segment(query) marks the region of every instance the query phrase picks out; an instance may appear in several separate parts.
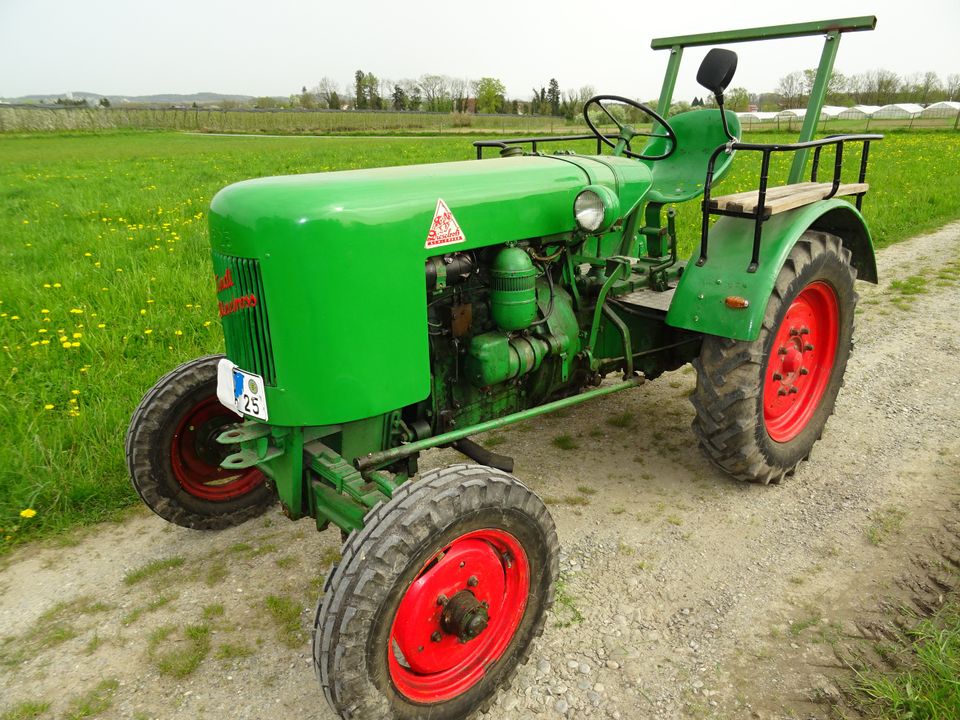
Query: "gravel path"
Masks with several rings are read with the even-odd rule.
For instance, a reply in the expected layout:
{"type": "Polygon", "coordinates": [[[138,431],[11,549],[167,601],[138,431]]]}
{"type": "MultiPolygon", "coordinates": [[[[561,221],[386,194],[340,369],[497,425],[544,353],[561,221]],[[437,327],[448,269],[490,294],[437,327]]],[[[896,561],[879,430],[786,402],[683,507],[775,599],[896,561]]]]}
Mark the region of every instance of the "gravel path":
{"type": "MultiPolygon", "coordinates": [[[[811,461],[780,486],[761,487],[735,483],[710,466],[695,446],[687,397],[696,382],[689,366],[634,391],[603,398],[560,415],[534,420],[505,432],[497,450],[516,457],[516,474],[550,501],[563,546],[560,601],[529,663],[490,711],[489,718],[559,717],[660,718],[822,717],[839,677],[825,660],[832,640],[882,599],[905,592],[895,581],[913,568],[956,507],[960,484],[960,353],[957,312],[960,302],[960,222],[880,252],[881,286],[858,285],[861,298],[855,349],[835,414],[811,461]],[[925,277],[925,292],[910,295],[890,286],[911,271],[925,277]],[[580,448],[560,451],[549,440],[569,434],[580,448]],[[626,412],[634,419],[626,428],[606,422],[626,412]]],[[[325,571],[340,547],[338,532],[315,533],[309,521],[291,523],[276,512],[241,527],[211,535],[176,528],[142,511],[126,521],[78,534],[70,546],[24,548],[4,563],[0,584],[0,713],[22,702],[50,703],[41,717],[63,717],[87,706],[110,718],[331,718],[312,672],[308,639],[313,607],[325,571]]],[[[433,451],[424,458],[428,467],[460,460],[453,451],[433,451]]]]}

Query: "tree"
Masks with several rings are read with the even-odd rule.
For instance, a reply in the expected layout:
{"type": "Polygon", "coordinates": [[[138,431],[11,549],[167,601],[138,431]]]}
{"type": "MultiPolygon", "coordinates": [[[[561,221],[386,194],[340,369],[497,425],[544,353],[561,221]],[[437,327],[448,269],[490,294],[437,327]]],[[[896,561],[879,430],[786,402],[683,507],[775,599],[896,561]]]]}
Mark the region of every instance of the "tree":
{"type": "Polygon", "coordinates": [[[407,110],[408,100],[406,92],[398,84],[394,86],[392,97],[392,108],[397,111],[407,110]]]}
{"type": "Polygon", "coordinates": [[[946,99],[951,101],[960,100],[960,74],[955,73],[947,76],[944,89],[946,95],[946,99]]]}
{"type": "Polygon", "coordinates": [[[311,109],[315,107],[315,99],[312,93],[309,92],[306,86],[303,86],[301,92],[299,100],[300,106],[307,109],[311,109]]]}
{"type": "Polygon", "coordinates": [[[277,107],[277,103],[274,98],[266,96],[263,96],[254,98],[253,103],[253,107],[259,109],[265,109],[277,107]]]}
{"type": "Polygon", "coordinates": [[[553,77],[549,82],[546,100],[549,105],[549,111],[551,115],[556,116],[560,114],[560,91],[558,81],[553,77]]]}
{"type": "Polygon", "coordinates": [[[776,92],[780,95],[781,105],[784,109],[797,108],[802,102],[804,91],[804,74],[798,71],[794,71],[783,77],[779,81],[776,92]]]}
{"type": "Polygon", "coordinates": [[[354,77],[354,84],[355,106],[356,109],[364,109],[368,107],[366,90],[364,81],[365,79],[365,73],[361,70],[356,70],[354,77]]]}
{"type": "Polygon", "coordinates": [[[448,83],[450,98],[453,104],[453,110],[457,112],[465,112],[469,93],[470,80],[462,78],[450,78],[448,83]]]}
{"type": "Polygon", "coordinates": [[[495,78],[485,77],[477,81],[475,87],[475,93],[477,101],[477,112],[482,113],[494,113],[501,112],[505,101],[504,97],[506,89],[502,82],[495,78]]]}
{"type": "Polygon", "coordinates": [[[897,73],[884,69],[868,71],[865,75],[867,95],[872,104],[881,106],[895,102],[897,93],[901,86],[901,81],[897,73]]]}
{"type": "Polygon", "coordinates": [[[109,99],[106,97],[101,97],[98,103],[101,107],[107,108],[111,107],[111,103],[109,99]]]}
{"type": "Polygon", "coordinates": [[[318,99],[321,106],[330,109],[340,109],[341,102],[338,92],[338,84],[332,79],[325,76],[319,82],[313,91],[318,99]]]}
{"type": "Polygon", "coordinates": [[[424,110],[436,112],[444,111],[449,109],[449,97],[446,77],[439,75],[426,74],[420,77],[419,84],[422,91],[424,110]]]}
{"type": "Polygon", "coordinates": [[[918,87],[918,101],[922,104],[926,105],[934,100],[936,95],[940,94],[943,87],[937,73],[932,71],[928,71],[923,75],[918,87]]]}
{"type": "Polygon", "coordinates": [[[741,87],[737,87],[726,91],[724,99],[725,108],[737,112],[747,111],[749,104],[749,95],[747,90],[741,87]]]}

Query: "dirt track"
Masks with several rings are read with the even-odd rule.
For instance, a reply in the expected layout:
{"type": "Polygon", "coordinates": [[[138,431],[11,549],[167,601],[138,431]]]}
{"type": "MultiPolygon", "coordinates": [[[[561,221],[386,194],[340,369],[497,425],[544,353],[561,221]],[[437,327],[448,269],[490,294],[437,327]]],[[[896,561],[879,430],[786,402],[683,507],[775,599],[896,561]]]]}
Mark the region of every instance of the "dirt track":
{"type": "MultiPolygon", "coordinates": [[[[898,580],[918,575],[934,539],[953,521],[960,492],[960,357],[960,280],[960,222],[880,252],[881,286],[857,285],[861,298],[855,349],[836,411],[811,461],[780,486],[738,485],[710,466],[698,450],[689,426],[693,411],[686,398],[696,381],[689,367],[640,388],[511,429],[496,450],[515,456],[518,476],[551,501],[563,548],[561,601],[529,663],[490,712],[490,717],[820,717],[839,677],[830,666],[831,646],[885,597],[903,598],[915,590],[898,580]],[[890,287],[920,257],[927,291],[910,297],[890,287]],[[570,434],[580,449],[560,451],[549,442],[560,434],[570,434]],[[630,411],[634,424],[617,428],[606,420],[630,411]],[[949,261],[954,271],[936,274],[949,261]]],[[[308,642],[313,606],[327,565],[339,546],[339,532],[315,533],[309,521],[290,523],[277,512],[219,535],[178,529],[147,513],[84,534],[73,547],[23,548],[0,574],[0,713],[25,700],[51,704],[42,717],[62,717],[86,704],[114,718],[331,718],[313,675],[308,642]],[[152,561],[170,557],[173,565],[128,586],[124,576],[152,561]],[[193,652],[200,665],[180,679],[170,672],[190,670],[183,660],[193,652]]],[[[427,455],[430,467],[459,459],[451,450],[427,455]]]]}

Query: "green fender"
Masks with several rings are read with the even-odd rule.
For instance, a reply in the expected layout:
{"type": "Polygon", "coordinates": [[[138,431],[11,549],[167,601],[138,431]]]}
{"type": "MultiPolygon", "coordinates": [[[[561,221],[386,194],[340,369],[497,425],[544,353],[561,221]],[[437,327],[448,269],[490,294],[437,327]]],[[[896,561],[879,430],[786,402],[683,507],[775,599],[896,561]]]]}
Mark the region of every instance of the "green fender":
{"type": "Polygon", "coordinates": [[[719,218],[709,233],[708,260],[699,268],[695,262],[699,255],[698,245],[679,282],[665,321],[671,326],[750,342],[758,337],[767,303],[783,264],[799,237],[809,228],[837,234],[852,254],[851,262],[858,272],[858,278],[874,283],[878,281],[874,250],[869,230],[860,212],[845,200],[830,199],[773,216],[763,224],[759,269],[754,273],[747,272],[752,250],[754,224],[752,220],[725,216],[719,218]],[[748,307],[739,309],[728,307],[724,301],[730,295],[748,300],[748,307]]]}

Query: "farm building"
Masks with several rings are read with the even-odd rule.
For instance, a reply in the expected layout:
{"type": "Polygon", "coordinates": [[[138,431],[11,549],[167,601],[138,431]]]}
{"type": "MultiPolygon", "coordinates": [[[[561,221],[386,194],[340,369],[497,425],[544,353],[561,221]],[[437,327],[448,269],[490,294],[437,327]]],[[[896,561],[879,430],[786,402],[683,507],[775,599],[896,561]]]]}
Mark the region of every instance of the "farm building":
{"type": "Polygon", "coordinates": [[[873,119],[907,119],[917,117],[923,110],[922,106],[912,103],[898,103],[883,106],[876,111],[872,116],[873,119]]]}
{"type": "Polygon", "coordinates": [[[785,109],[776,114],[777,119],[787,120],[798,119],[804,119],[806,112],[806,108],[800,109],[785,109]]]}
{"type": "Polygon", "coordinates": [[[954,101],[942,101],[930,105],[923,110],[920,117],[927,118],[933,118],[952,117],[960,113],[960,102],[954,101]]]}
{"type": "Polygon", "coordinates": [[[771,121],[775,119],[777,115],[777,112],[759,111],[754,111],[750,112],[741,112],[737,113],[738,118],[740,119],[742,123],[755,123],[771,121]]]}
{"type": "Polygon", "coordinates": [[[876,111],[880,109],[879,106],[865,105],[857,105],[846,109],[837,116],[838,119],[848,120],[865,119],[872,116],[876,111]]]}
{"type": "Polygon", "coordinates": [[[836,106],[824,106],[821,111],[821,119],[834,119],[838,117],[847,110],[847,108],[836,106]]]}

